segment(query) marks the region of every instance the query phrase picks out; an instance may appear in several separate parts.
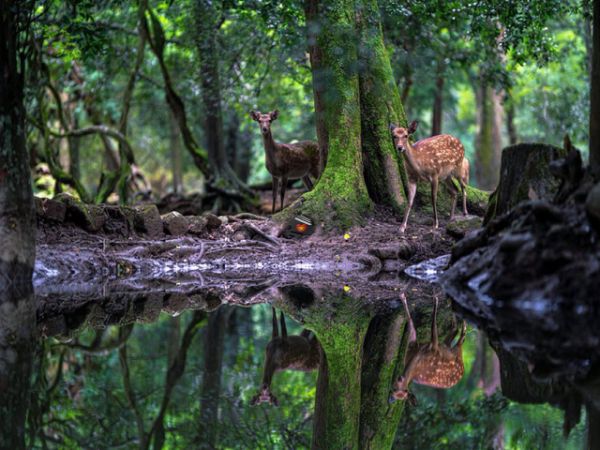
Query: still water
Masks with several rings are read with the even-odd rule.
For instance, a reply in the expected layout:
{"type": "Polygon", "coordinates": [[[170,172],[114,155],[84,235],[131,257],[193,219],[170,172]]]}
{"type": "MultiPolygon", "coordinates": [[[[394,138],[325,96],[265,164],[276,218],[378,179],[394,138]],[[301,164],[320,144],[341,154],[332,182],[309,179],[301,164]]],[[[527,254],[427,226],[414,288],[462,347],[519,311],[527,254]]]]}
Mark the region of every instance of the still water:
{"type": "Polygon", "coordinates": [[[203,280],[201,287],[176,279],[157,281],[154,287],[119,289],[95,286],[94,290],[38,284],[35,293],[20,288],[2,298],[0,380],[4,414],[10,414],[10,429],[1,430],[4,445],[18,445],[22,438],[27,448],[86,449],[146,448],[267,449],[337,448],[458,449],[582,449],[597,431],[600,395],[595,355],[589,353],[600,331],[595,329],[570,329],[564,324],[550,332],[536,329],[535,317],[528,308],[494,311],[494,323],[451,302],[439,286],[400,275],[393,279],[355,282],[330,280],[236,279],[203,280]],[[575,332],[579,340],[567,340],[575,332]]]}

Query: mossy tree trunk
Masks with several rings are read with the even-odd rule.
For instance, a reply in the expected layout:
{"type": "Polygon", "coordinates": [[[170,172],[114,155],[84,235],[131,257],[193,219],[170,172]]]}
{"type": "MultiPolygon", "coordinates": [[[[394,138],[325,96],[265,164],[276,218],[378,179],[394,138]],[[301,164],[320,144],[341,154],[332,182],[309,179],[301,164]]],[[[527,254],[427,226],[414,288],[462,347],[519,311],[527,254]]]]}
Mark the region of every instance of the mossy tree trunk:
{"type": "Polygon", "coordinates": [[[590,132],[589,145],[589,160],[592,173],[596,179],[600,179],[600,30],[600,0],[594,0],[593,13],[593,41],[592,60],[591,83],[591,95],[590,122],[589,128],[590,132]]]}
{"type": "Polygon", "coordinates": [[[476,91],[477,108],[478,130],[476,138],[476,149],[475,170],[477,183],[480,188],[490,190],[494,189],[498,183],[499,175],[500,160],[502,148],[502,135],[501,130],[503,109],[502,107],[500,94],[493,89],[485,80],[481,79],[476,91]]]}
{"type": "Polygon", "coordinates": [[[364,176],[370,197],[375,203],[388,205],[398,209],[405,203],[402,177],[404,173],[403,162],[394,148],[389,129],[390,123],[406,124],[406,119],[391,66],[390,59],[384,44],[379,7],[376,0],[362,0],[356,10],[356,25],[360,38],[358,58],[361,119],[361,128],[364,176]]]}
{"type": "MultiPolygon", "coordinates": [[[[290,208],[294,212],[301,212],[320,222],[326,222],[328,226],[347,227],[360,222],[372,205],[362,173],[360,99],[359,94],[358,63],[358,43],[356,39],[355,14],[355,3],[348,0],[325,1],[318,2],[318,20],[307,25],[315,31],[315,43],[321,51],[321,65],[314,68],[313,77],[321,80],[327,87],[322,96],[323,106],[322,118],[328,135],[328,157],[326,166],[317,185],[290,208]]],[[[286,211],[279,217],[286,218],[286,211]]]]}

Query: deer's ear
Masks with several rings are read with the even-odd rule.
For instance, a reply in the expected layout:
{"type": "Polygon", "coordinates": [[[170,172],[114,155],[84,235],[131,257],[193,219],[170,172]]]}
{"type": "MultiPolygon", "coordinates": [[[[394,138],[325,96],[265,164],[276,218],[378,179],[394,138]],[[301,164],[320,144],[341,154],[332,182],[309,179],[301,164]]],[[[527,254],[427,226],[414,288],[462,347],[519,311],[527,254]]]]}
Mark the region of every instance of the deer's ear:
{"type": "Polygon", "coordinates": [[[250,110],[250,117],[252,117],[252,120],[258,120],[259,116],[260,118],[260,113],[261,112],[252,110],[251,112],[250,110]]]}
{"type": "Polygon", "coordinates": [[[418,127],[418,121],[415,120],[410,123],[408,127],[408,132],[409,134],[413,134],[416,130],[418,127]]]}
{"type": "Polygon", "coordinates": [[[397,125],[392,123],[390,123],[389,126],[389,130],[392,131],[396,128],[397,128],[397,125]]]}
{"type": "Polygon", "coordinates": [[[279,114],[279,111],[276,109],[270,113],[271,120],[273,121],[277,119],[279,114]]]}

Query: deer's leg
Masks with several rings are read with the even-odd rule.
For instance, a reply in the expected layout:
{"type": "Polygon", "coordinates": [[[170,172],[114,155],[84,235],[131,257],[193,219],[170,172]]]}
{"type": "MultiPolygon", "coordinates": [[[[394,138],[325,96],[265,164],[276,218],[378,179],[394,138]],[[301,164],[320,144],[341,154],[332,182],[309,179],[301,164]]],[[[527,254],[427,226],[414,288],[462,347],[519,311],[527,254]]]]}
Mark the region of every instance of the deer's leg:
{"type": "Polygon", "coordinates": [[[459,178],[459,182],[461,190],[463,203],[463,213],[466,217],[468,215],[467,208],[467,192],[466,185],[465,181],[461,178],[459,178]]]}
{"type": "Polygon", "coordinates": [[[272,339],[274,339],[278,337],[278,328],[276,312],[274,307],[272,307],[272,339]]]}
{"type": "Polygon", "coordinates": [[[406,315],[408,320],[409,334],[408,344],[415,343],[417,340],[416,330],[407,304],[407,300],[405,295],[403,292],[400,296],[404,306],[406,315]]]}
{"type": "Polygon", "coordinates": [[[280,321],[281,333],[281,337],[285,339],[287,336],[287,330],[286,326],[285,319],[283,312],[281,312],[280,315],[280,321]]]}
{"type": "Polygon", "coordinates": [[[400,228],[400,233],[403,234],[406,230],[408,219],[414,200],[417,188],[417,184],[416,180],[412,180],[408,179],[408,204],[405,209],[404,214],[403,220],[402,224],[400,228]]]}
{"type": "Polygon", "coordinates": [[[275,213],[276,203],[277,194],[279,190],[278,185],[279,187],[279,179],[273,176],[272,179],[272,214],[274,214],[275,213]]]}
{"type": "Polygon", "coordinates": [[[303,182],[308,191],[312,190],[313,186],[313,184],[308,174],[302,178],[302,180],[303,182]]]}
{"type": "Polygon", "coordinates": [[[458,191],[456,187],[452,178],[453,177],[448,177],[445,181],[445,183],[449,190],[452,198],[452,204],[450,216],[450,220],[452,220],[454,216],[456,204],[457,202],[458,191]]]}
{"type": "Polygon", "coordinates": [[[439,224],[438,220],[437,205],[437,196],[439,181],[436,177],[431,182],[431,196],[432,204],[434,215],[434,224],[433,228],[438,228],[439,224]]]}
{"type": "Polygon", "coordinates": [[[437,295],[435,296],[434,297],[434,305],[432,314],[431,335],[431,341],[433,348],[437,349],[438,347],[437,319],[438,299],[437,295]]]}
{"type": "Polygon", "coordinates": [[[287,177],[283,176],[281,180],[281,187],[280,185],[281,191],[281,210],[283,210],[284,206],[284,201],[287,185],[288,180],[287,177]]]}
{"type": "Polygon", "coordinates": [[[466,336],[466,331],[467,327],[466,325],[466,321],[463,320],[462,322],[461,331],[459,338],[457,342],[456,347],[460,348],[462,345],[466,336]]]}

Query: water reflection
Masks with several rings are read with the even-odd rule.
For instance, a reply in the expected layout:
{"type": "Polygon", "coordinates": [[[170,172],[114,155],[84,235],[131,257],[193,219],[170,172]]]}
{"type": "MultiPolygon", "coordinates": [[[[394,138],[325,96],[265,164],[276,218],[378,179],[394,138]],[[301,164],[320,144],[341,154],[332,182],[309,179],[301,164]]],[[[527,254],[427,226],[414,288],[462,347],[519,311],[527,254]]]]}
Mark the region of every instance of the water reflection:
{"type": "Polygon", "coordinates": [[[177,286],[148,292],[121,291],[102,297],[53,291],[38,295],[37,321],[41,338],[36,334],[33,301],[15,304],[29,305],[28,312],[11,316],[22,332],[19,354],[36,365],[33,396],[26,381],[31,378],[24,365],[7,366],[15,398],[31,398],[28,425],[23,419],[29,403],[15,401],[14,421],[22,420],[35,448],[393,448],[432,448],[439,446],[477,448],[500,447],[509,441],[525,448],[582,447],[584,421],[578,421],[578,405],[585,405],[593,425],[598,403],[598,379],[593,369],[583,378],[542,380],[531,364],[499,344],[498,336],[491,334],[496,357],[482,332],[468,332],[438,287],[417,282],[356,284],[336,280],[316,285],[285,280],[263,280],[257,285],[237,279],[219,287],[208,282],[204,287],[177,286]],[[536,403],[549,402],[563,408],[572,437],[566,442],[558,434],[563,418],[553,408],[524,410],[505,398],[519,402],[536,403]],[[414,395],[420,401],[413,407],[406,401],[388,402],[392,393],[400,399],[414,395]],[[500,381],[504,396],[495,393],[500,381]]]}

